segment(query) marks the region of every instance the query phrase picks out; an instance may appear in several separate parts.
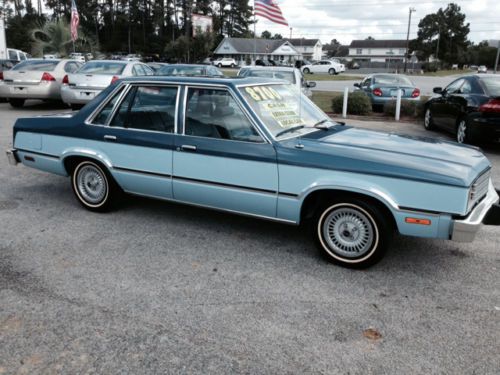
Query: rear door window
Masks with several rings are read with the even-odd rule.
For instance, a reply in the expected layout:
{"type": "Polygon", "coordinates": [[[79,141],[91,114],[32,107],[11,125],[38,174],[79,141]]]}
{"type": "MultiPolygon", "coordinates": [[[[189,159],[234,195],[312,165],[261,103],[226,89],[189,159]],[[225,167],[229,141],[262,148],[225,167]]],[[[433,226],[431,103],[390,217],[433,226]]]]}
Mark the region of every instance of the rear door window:
{"type": "Polygon", "coordinates": [[[178,92],[178,88],[170,86],[154,86],[147,85],[133,87],[122,102],[115,116],[111,122],[111,126],[142,130],[173,133],[175,128],[175,122],[176,104],[178,92]]]}

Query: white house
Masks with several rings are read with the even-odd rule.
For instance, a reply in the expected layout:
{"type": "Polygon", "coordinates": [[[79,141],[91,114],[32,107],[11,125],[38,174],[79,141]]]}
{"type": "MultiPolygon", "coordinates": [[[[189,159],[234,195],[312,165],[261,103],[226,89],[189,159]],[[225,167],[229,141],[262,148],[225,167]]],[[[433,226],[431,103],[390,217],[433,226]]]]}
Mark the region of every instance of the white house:
{"type": "Polygon", "coordinates": [[[294,39],[287,39],[295,48],[302,56],[304,59],[313,60],[321,60],[323,53],[323,45],[319,39],[314,39],[296,38],[294,39]]]}
{"type": "Polygon", "coordinates": [[[353,40],[350,45],[348,59],[351,60],[371,62],[396,63],[403,63],[406,51],[406,40],[353,40]]]}
{"type": "Polygon", "coordinates": [[[292,62],[301,58],[301,54],[290,41],[282,39],[281,40],[273,39],[263,39],[259,38],[255,39],[239,38],[233,38],[225,37],[220,43],[214,51],[214,55],[221,57],[231,57],[238,61],[243,62],[249,60],[254,61],[258,59],[288,61],[292,62]]]}

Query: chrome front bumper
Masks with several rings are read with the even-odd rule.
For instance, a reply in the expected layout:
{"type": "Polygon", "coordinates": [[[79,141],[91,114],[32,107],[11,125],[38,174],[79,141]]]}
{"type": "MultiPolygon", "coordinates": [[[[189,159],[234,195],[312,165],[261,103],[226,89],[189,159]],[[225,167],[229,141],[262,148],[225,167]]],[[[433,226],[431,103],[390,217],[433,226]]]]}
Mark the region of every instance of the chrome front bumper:
{"type": "Polygon", "coordinates": [[[20,161],[17,154],[17,150],[13,149],[8,149],[6,152],[8,160],[10,165],[16,166],[20,161]]]}
{"type": "Polygon", "coordinates": [[[490,179],[487,196],[481,201],[465,219],[453,221],[453,225],[451,237],[451,240],[461,242],[472,242],[474,239],[476,234],[486,217],[488,216],[489,220],[484,224],[495,225],[500,225],[498,218],[500,215],[499,197],[490,179]],[[496,217],[496,220],[491,218],[496,217]]]}

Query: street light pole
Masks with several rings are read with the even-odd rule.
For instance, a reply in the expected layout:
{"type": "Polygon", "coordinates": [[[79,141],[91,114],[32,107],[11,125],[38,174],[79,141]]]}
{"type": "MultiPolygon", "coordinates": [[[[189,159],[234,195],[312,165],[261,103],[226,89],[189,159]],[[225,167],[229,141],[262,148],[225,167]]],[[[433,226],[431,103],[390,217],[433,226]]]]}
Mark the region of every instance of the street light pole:
{"type": "Polygon", "coordinates": [[[416,11],[417,10],[413,7],[410,7],[409,10],[408,29],[407,33],[406,48],[404,63],[404,71],[406,74],[407,68],[408,55],[409,47],[409,38],[411,23],[411,19],[412,13],[416,11]]]}
{"type": "Polygon", "coordinates": [[[498,73],[497,72],[497,69],[499,61],[500,53],[500,40],[497,45],[497,53],[495,63],[494,70],[494,74],[498,73]]]}

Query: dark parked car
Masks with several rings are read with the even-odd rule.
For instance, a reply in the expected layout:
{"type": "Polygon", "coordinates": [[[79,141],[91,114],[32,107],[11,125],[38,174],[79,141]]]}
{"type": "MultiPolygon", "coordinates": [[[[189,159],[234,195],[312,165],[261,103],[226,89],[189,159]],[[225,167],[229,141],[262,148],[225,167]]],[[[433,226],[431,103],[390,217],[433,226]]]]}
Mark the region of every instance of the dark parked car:
{"type": "Polygon", "coordinates": [[[156,71],[155,75],[164,76],[180,76],[203,77],[208,77],[217,78],[224,77],[224,74],[217,68],[213,66],[207,65],[185,64],[170,64],[172,65],[165,66],[160,69],[156,71]]]}
{"type": "Polygon", "coordinates": [[[420,91],[410,79],[404,75],[392,74],[374,74],[364,77],[361,83],[355,83],[354,86],[359,90],[361,90],[367,94],[371,100],[374,109],[380,109],[386,102],[396,99],[398,90],[402,90],[402,99],[407,100],[416,101],[420,101],[420,91]]]}
{"type": "Polygon", "coordinates": [[[255,65],[258,66],[273,66],[276,64],[273,64],[268,60],[257,59],[255,62],[255,65]]]}
{"type": "Polygon", "coordinates": [[[460,143],[473,143],[477,141],[500,141],[500,77],[495,75],[472,75],[458,78],[444,89],[437,87],[433,90],[436,95],[426,103],[424,125],[427,131],[437,127],[456,134],[456,140],[460,143]]]}

